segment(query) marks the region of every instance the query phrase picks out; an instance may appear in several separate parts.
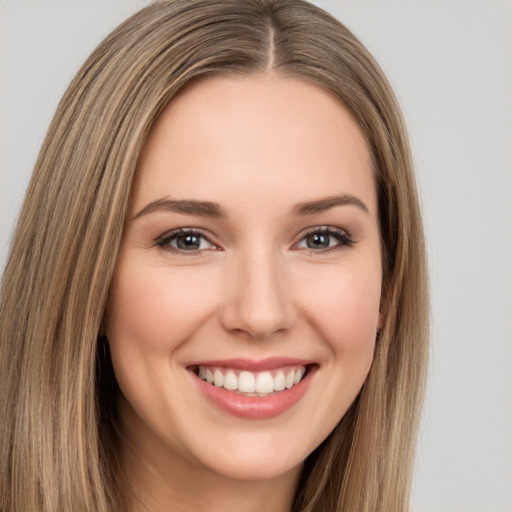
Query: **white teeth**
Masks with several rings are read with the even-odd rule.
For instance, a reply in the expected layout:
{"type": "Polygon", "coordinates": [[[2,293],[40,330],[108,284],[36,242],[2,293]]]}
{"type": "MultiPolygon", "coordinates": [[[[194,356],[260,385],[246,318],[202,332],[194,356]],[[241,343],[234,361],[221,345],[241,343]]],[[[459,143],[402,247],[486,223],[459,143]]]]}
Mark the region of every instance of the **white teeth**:
{"type": "Polygon", "coordinates": [[[274,380],[270,372],[261,372],[263,373],[258,374],[256,381],[256,391],[259,393],[270,393],[274,391],[274,380]]]}
{"type": "Polygon", "coordinates": [[[278,370],[258,372],[240,371],[233,369],[199,366],[197,372],[199,378],[216,387],[225,389],[229,391],[236,391],[246,394],[246,396],[267,396],[275,391],[282,391],[286,389],[290,389],[300,382],[306,371],[305,367],[302,366],[285,368],[278,370]]]}
{"type": "Polygon", "coordinates": [[[253,374],[247,371],[242,371],[239,375],[239,385],[238,387],[239,391],[244,392],[250,393],[256,391],[256,385],[255,378],[253,374]]]}
{"type": "Polygon", "coordinates": [[[294,378],[294,371],[292,370],[286,375],[285,382],[285,386],[287,389],[291,389],[292,386],[293,388],[294,378]]]}
{"type": "Polygon", "coordinates": [[[234,371],[230,370],[229,369],[224,378],[224,388],[228,390],[234,390],[238,389],[238,378],[235,373],[234,371]]]}
{"type": "Polygon", "coordinates": [[[283,372],[279,371],[276,375],[274,379],[274,387],[275,391],[281,391],[285,389],[285,377],[283,372]]]}
{"type": "Polygon", "coordinates": [[[214,385],[217,387],[222,387],[224,383],[224,377],[220,370],[219,369],[215,369],[214,374],[214,385]]]}

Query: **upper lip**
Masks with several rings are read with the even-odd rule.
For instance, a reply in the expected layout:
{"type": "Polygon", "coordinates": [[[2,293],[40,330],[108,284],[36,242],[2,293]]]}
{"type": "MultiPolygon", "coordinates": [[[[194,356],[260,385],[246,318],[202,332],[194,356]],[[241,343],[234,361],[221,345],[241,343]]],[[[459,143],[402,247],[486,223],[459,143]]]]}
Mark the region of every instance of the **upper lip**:
{"type": "Polygon", "coordinates": [[[196,361],[186,364],[187,367],[207,366],[214,367],[222,367],[249,371],[252,372],[258,372],[275,369],[286,366],[305,366],[314,364],[314,361],[299,358],[281,357],[273,357],[260,360],[254,360],[242,358],[236,358],[216,360],[208,360],[196,361]]]}

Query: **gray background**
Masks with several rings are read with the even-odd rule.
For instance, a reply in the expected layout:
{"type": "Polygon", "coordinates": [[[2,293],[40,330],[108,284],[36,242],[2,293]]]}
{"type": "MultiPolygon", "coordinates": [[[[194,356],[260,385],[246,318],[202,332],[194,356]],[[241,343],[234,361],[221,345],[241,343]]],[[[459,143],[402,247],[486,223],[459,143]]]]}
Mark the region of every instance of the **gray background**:
{"type": "MultiPolygon", "coordinates": [[[[512,2],[508,0],[321,0],[314,2],[333,13],[358,35],[380,62],[398,94],[409,126],[424,208],[431,269],[433,343],[428,392],[419,445],[413,500],[413,512],[512,512],[512,130],[512,2]]],[[[4,266],[13,225],[45,131],[62,93],[83,60],[103,37],[133,11],[149,2],[142,0],[2,0],[0,6],[0,267],[4,266]]]]}

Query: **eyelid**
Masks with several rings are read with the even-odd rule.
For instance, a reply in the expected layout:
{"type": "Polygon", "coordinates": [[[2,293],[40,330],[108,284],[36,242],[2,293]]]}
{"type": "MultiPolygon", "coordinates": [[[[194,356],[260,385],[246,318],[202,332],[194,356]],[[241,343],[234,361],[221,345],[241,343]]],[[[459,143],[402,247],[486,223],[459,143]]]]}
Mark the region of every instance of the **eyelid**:
{"type": "MultiPolygon", "coordinates": [[[[296,241],[292,244],[291,249],[296,250],[309,250],[310,254],[318,255],[337,250],[350,248],[356,243],[349,231],[345,229],[333,226],[325,225],[320,225],[307,228],[299,233],[296,238],[296,241]],[[307,236],[316,233],[326,234],[334,238],[339,242],[334,245],[324,248],[315,249],[307,248],[299,248],[298,246],[307,236]]],[[[202,228],[190,227],[180,227],[166,232],[155,239],[154,245],[165,251],[182,255],[196,256],[201,254],[208,250],[223,250],[220,246],[212,240],[212,236],[202,228]],[[211,248],[195,249],[189,251],[175,247],[169,243],[180,235],[186,235],[188,234],[195,234],[207,241],[211,248]]]]}
{"type": "Polygon", "coordinates": [[[166,232],[155,239],[154,245],[165,251],[178,254],[192,256],[201,254],[206,250],[222,250],[219,245],[213,242],[211,236],[206,233],[204,229],[193,227],[181,227],[166,232]],[[212,249],[199,249],[186,251],[173,246],[168,242],[180,235],[186,235],[188,234],[194,234],[198,235],[207,241],[212,247],[212,249]]]}
{"type": "Polygon", "coordinates": [[[352,247],[356,242],[349,231],[345,229],[333,226],[325,225],[309,227],[298,234],[296,240],[291,247],[297,250],[303,249],[309,250],[304,248],[297,248],[298,245],[306,236],[317,233],[326,233],[338,239],[339,243],[333,246],[322,249],[309,249],[310,253],[316,255],[324,254],[331,251],[345,249],[352,247]]]}

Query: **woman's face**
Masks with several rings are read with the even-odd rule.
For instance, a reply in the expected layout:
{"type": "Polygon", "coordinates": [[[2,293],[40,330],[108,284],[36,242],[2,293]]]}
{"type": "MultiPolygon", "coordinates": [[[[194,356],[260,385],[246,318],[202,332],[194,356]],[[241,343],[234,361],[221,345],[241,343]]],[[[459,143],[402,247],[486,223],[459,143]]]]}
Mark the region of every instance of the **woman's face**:
{"type": "Polygon", "coordinates": [[[237,479],[270,479],[300,469],[301,463],[327,436],[344,415],[361,388],[371,365],[379,319],[382,271],[376,194],[368,147],[354,119],[340,103],[320,88],[296,79],[267,74],[244,78],[216,77],[200,81],[184,91],[167,107],[150,133],[139,162],[125,230],[109,298],[108,334],[115,373],[122,392],[120,401],[121,427],[138,454],[148,459],[164,459],[174,464],[237,479]]]}

